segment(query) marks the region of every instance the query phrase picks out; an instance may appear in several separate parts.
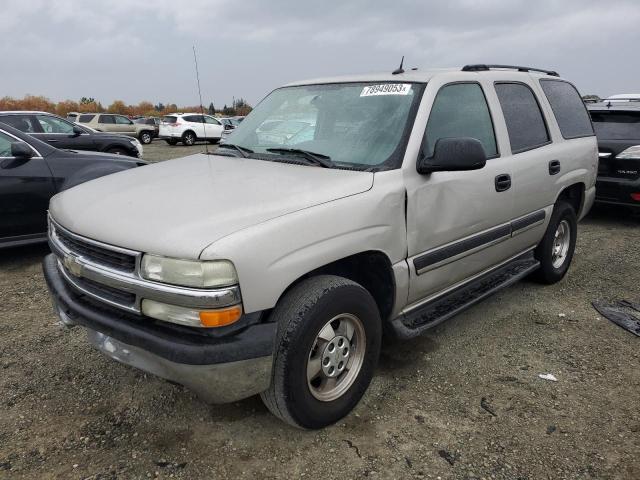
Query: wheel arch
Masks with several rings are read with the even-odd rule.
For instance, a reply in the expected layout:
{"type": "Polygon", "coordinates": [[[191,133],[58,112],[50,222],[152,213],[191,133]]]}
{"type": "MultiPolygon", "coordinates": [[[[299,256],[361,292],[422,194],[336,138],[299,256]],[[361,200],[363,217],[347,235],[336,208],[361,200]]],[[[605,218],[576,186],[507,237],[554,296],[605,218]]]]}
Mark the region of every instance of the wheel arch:
{"type": "Polygon", "coordinates": [[[561,201],[566,201],[573,207],[577,217],[580,218],[582,209],[584,207],[586,186],[583,182],[577,182],[563,188],[559,193],[556,199],[556,204],[561,201]]]}
{"type": "Polygon", "coordinates": [[[302,281],[309,278],[320,275],[333,275],[349,279],[359,284],[369,292],[375,300],[383,323],[389,319],[394,307],[396,295],[396,282],[390,258],[384,252],[377,250],[368,250],[345,257],[316,268],[298,277],[287,286],[278,298],[278,302],[294,287],[302,281]]]}

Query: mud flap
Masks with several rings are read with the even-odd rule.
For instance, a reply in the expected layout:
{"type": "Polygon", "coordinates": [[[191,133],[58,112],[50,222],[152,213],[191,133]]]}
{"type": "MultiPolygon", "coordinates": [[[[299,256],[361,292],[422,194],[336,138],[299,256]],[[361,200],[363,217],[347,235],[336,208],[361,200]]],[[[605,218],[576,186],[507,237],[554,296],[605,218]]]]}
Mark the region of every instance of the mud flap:
{"type": "Polygon", "coordinates": [[[609,320],[635,335],[640,337],[640,304],[623,300],[614,303],[600,302],[592,302],[593,307],[601,314],[609,320]]]}

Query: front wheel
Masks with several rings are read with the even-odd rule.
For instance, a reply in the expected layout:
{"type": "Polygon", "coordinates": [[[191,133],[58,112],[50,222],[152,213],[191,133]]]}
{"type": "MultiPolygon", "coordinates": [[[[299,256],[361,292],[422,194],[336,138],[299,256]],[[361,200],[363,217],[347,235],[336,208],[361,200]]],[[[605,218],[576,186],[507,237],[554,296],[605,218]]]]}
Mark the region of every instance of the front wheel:
{"type": "Polygon", "coordinates": [[[293,288],[278,304],[273,313],[278,324],[272,380],[269,388],[261,394],[262,400],[273,414],[293,426],[310,429],[321,428],[336,422],[349,413],[360,400],[370,383],[379,356],[382,330],[380,316],[376,303],[368,291],[358,284],[344,278],[326,275],[306,279],[293,288]]]}
{"type": "Polygon", "coordinates": [[[111,154],[127,156],[129,155],[129,152],[123,148],[119,147],[114,147],[107,150],[107,153],[111,153],[111,154]]]}
{"type": "Polygon", "coordinates": [[[541,283],[548,284],[556,283],[564,277],[569,267],[573,257],[577,236],[577,220],[575,211],[569,203],[560,200],[555,206],[548,226],[544,236],[534,253],[536,258],[540,263],[540,268],[533,274],[533,278],[541,283]]]}

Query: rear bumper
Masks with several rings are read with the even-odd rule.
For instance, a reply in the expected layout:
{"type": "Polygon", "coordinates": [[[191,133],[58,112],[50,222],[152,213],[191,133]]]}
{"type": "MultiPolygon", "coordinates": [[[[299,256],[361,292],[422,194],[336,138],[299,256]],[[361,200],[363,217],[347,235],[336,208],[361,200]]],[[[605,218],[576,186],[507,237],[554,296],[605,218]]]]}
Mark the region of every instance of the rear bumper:
{"type": "Polygon", "coordinates": [[[274,323],[259,323],[250,325],[238,332],[216,337],[191,329],[164,324],[145,317],[135,316],[92,303],[87,297],[72,289],[65,281],[58,270],[56,257],[48,254],[43,263],[44,276],[54,301],[55,310],[63,324],[68,326],[79,325],[87,328],[89,342],[104,354],[115,360],[183,385],[197,393],[203,400],[213,403],[225,403],[245,398],[263,391],[268,387],[271,377],[272,357],[276,328],[274,323]]]}
{"type": "Polygon", "coordinates": [[[596,194],[595,199],[596,203],[617,205],[640,208],[640,201],[635,201],[630,195],[634,193],[640,193],[640,178],[631,180],[609,177],[598,177],[596,184],[596,194]]]}

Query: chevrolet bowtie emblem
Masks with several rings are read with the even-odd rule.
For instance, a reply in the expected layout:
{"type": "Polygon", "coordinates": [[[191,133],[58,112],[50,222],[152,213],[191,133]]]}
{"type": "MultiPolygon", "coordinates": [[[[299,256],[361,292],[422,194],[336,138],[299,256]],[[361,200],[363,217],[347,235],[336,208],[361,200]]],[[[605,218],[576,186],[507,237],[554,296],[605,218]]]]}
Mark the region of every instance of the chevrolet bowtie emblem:
{"type": "Polygon", "coordinates": [[[64,258],[63,263],[66,269],[75,276],[80,277],[82,273],[83,268],[81,263],[79,263],[76,257],[67,254],[64,258]]]}

